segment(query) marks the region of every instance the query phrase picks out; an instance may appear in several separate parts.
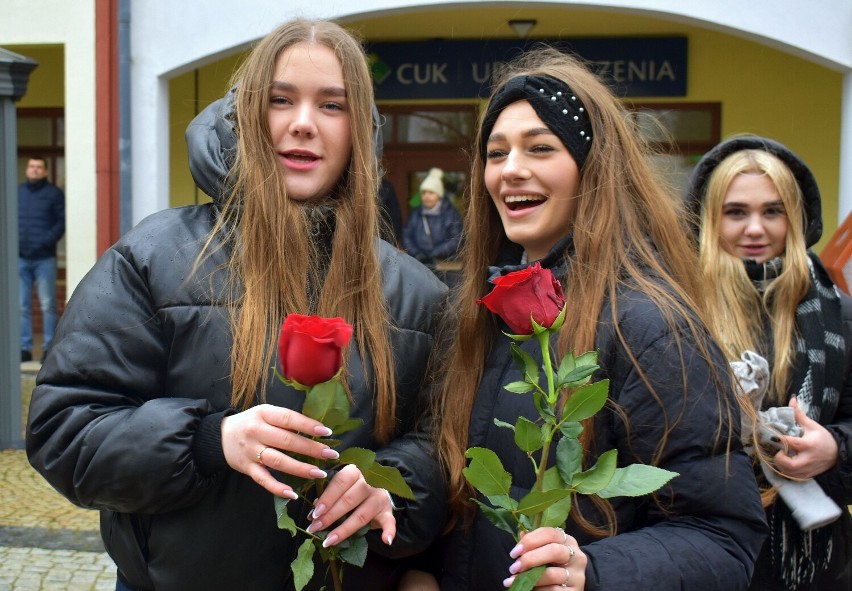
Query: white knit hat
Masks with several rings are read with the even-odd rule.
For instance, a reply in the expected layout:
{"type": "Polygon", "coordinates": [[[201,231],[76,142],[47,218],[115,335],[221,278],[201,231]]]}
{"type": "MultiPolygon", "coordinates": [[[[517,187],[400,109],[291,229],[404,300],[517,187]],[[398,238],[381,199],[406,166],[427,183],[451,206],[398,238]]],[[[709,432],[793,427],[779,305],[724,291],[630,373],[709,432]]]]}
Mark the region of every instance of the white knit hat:
{"type": "Polygon", "coordinates": [[[444,172],[438,167],[430,169],[430,170],[420,186],[420,191],[430,191],[437,194],[439,197],[443,197],[444,193],[444,185],[442,181],[444,172]]]}

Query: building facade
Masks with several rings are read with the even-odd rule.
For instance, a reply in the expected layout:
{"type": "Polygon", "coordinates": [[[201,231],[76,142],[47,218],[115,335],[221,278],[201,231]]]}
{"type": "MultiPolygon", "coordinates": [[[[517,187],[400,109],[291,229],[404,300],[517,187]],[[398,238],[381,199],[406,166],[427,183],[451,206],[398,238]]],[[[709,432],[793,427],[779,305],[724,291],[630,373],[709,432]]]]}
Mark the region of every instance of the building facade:
{"type": "Polygon", "coordinates": [[[847,38],[852,26],[852,4],[845,0],[775,0],[696,2],[665,0],[528,2],[363,0],[358,3],[318,0],[294,10],[292,4],[267,0],[167,2],[163,0],[7,0],[0,26],[0,45],[39,61],[28,93],[18,105],[21,116],[37,119],[41,108],[58,127],[55,147],[60,182],[67,194],[68,228],[65,251],[69,292],[120,230],[161,208],[206,200],[193,185],[187,169],[183,131],[196,112],[224,93],[235,65],[250,46],[279,23],[295,16],[334,19],[355,31],[365,40],[374,61],[378,105],[385,118],[385,165],[404,207],[420,175],[436,164],[451,172],[458,200],[467,174],[464,148],[491,68],[527,42],[561,43],[594,63],[653,135],[657,120],[667,129],[671,155],[660,162],[678,183],[695,159],[714,142],[745,131],[770,136],[788,145],[811,165],[823,191],[826,240],[852,209],[852,47],[847,38]],[[128,118],[118,133],[122,113],[128,118]]]}

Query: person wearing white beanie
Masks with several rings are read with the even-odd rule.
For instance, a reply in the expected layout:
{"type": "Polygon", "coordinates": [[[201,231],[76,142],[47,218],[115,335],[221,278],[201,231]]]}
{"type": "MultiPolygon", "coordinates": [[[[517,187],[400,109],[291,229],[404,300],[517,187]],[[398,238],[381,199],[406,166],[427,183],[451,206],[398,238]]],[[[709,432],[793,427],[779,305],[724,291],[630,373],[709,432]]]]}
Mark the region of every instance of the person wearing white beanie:
{"type": "Polygon", "coordinates": [[[403,232],[403,247],[409,254],[427,265],[433,265],[440,259],[452,259],[458,251],[462,230],[462,219],[452,204],[443,198],[445,190],[443,181],[444,171],[436,167],[430,169],[420,186],[422,204],[411,211],[408,222],[403,232]]]}

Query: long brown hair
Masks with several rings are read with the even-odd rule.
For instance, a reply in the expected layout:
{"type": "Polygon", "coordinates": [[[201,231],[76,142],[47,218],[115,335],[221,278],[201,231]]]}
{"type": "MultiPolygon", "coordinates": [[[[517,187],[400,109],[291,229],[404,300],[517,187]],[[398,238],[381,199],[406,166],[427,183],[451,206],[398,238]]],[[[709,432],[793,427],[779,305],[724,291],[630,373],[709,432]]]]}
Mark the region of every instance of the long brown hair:
{"type": "Polygon", "coordinates": [[[376,438],[386,442],[393,433],[395,421],[395,386],[392,351],[389,340],[390,322],[383,296],[380,267],[376,251],[378,172],[374,154],[371,110],[373,102],[372,82],[363,48],[350,32],[331,22],[296,19],[283,24],[260,41],[234,76],[237,143],[235,161],[227,184],[230,188],[205,250],[212,248],[216,236],[223,236],[230,249],[229,267],[232,286],[227,297],[233,343],[231,362],[233,407],[246,408],[265,397],[279,328],[286,314],[295,313],[342,317],[354,326],[355,342],[372,373],[376,394],[376,438]],[[332,50],[341,63],[350,118],[352,143],[350,163],[326,202],[335,209],[335,228],[327,270],[317,271],[320,253],[310,235],[311,205],[289,200],[282,168],[272,144],[268,120],[270,90],[278,56],[296,43],[321,44],[332,50]],[[315,286],[316,298],[310,298],[308,286],[315,286]]]}
{"type": "MultiPolygon", "coordinates": [[[[610,92],[580,60],[551,48],[539,48],[508,64],[494,83],[494,92],[516,75],[548,76],[564,81],[585,104],[592,126],[593,144],[580,176],[575,217],[572,222],[574,253],[570,253],[571,269],[564,286],[570,308],[559,336],[559,353],[594,350],[600,313],[606,299],[612,304],[611,323],[640,375],[646,380],[618,326],[617,290],[626,283],[648,295],[658,305],[675,335],[687,333],[693,337],[705,358],[711,359],[707,335],[697,297],[697,254],[689,241],[680,203],[660,184],[647,159],[648,154],[625,111],[610,92]]],[[[484,161],[475,156],[472,170],[462,256],[465,274],[456,305],[455,334],[448,352],[446,375],[436,413],[443,423],[437,435],[440,457],[449,476],[451,504],[457,516],[466,515],[472,491],[462,476],[473,402],[496,330],[493,317],[475,302],[487,292],[487,266],[494,263],[507,240],[501,221],[484,185],[484,161]]],[[[601,535],[614,533],[614,515],[608,503],[597,499],[596,503],[609,523],[594,525],[584,520],[576,508],[571,517],[589,532],[601,535]]],[[[720,434],[723,420],[730,425],[732,416],[727,398],[720,396],[720,434]]],[[[583,433],[584,449],[589,450],[593,435],[591,420],[583,433]]],[[[481,117],[473,155],[482,155],[481,117]]],[[[679,418],[667,416],[661,403],[661,412],[669,430],[679,418]]],[[[686,370],[683,366],[682,381],[686,385],[686,370]]],[[[661,452],[666,441],[661,441],[657,451],[661,452]]]]}
{"type": "Polygon", "coordinates": [[[715,319],[723,348],[730,359],[738,359],[743,351],[751,350],[772,358],[769,398],[777,405],[787,405],[790,375],[795,359],[796,310],[799,303],[806,295],[810,282],[804,232],[803,196],[798,183],[789,167],[778,157],[764,150],[744,149],[732,153],[719,163],[708,178],[701,216],[700,237],[700,260],[710,317],[715,319]],[[785,244],[783,270],[762,294],[747,276],[741,259],[722,249],[720,230],[724,201],[731,183],[741,174],[765,175],[774,186],[784,206],[788,222],[785,244]],[[766,351],[765,320],[770,319],[773,351],[766,351]]]}

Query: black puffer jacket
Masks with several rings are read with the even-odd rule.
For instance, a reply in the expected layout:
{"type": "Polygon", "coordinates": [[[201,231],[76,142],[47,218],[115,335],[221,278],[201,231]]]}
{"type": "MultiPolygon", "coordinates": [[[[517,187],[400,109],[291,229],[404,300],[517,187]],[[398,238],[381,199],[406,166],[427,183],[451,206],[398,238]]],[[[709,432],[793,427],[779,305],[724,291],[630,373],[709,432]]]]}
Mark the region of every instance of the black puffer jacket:
{"type": "MultiPolygon", "coordinates": [[[[107,251],[77,287],[62,319],[50,355],[38,377],[29,413],[26,448],[31,463],[55,488],[80,507],[100,509],[103,540],[121,575],[134,589],[168,591],[245,589],[279,591],[290,587],[290,566],[298,545],[285,530],[277,529],[272,496],[248,477],[227,467],[221,447],[221,420],[230,410],[231,385],[229,380],[231,340],[226,310],[212,302],[225,288],[225,250],[214,250],[194,276],[189,272],[218,214],[214,204],[161,211],[147,218],[107,251]]],[[[370,589],[389,588],[390,559],[409,555],[424,548],[439,534],[445,521],[445,488],[428,435],[414,430],[416,414],[422,409],[421,386],[433,340],[433,321],[446,289],[425,267],[377,238],[395,358],[399,425],[397,437],[383,448],[373,439],[373,390],[365,385],[365,368],[355,346],[348,362],[354,415],[363,419],[364,426],[343,436],[344,447],[355,445],[376,450],[379,462],[399,468],[417,496],[397,514],[397,536],[389,549],[371,534],[368,568],[347,572],[347,589],[364,588],[360,577],[368,574],[370,589]]],[[[219,141],[209,137],[208,150],[193,154],[193,164],[212,168],[196,178],[221,179],[213,170],[225,170],[219,141]]],[[[267,397],[270,404],[301,410],[303,395],[272,378],[267,397]]],[[[197,133],[215,132],[216,124],[196,126],[197,133]]],[[[202,187],[216,195],[215,187],[202,187]]]]}
{"type": "MultiPolygon", "coordinates": [[[[602,369],[595,379],[610,378],[610,398],[624,410],[629,421],[629,432],[618,415],[606,408],[596,415],[594,455],[617,448],[619,464],[650,463],[660,441],[666,442],[656,465],[681,474],[660,491],[660,507],[648,497],[611,499],[617,515],[618,536],[598,540],[592,539],[569,520],[567,531],[577,538],[588,559],[586,591],[654,590],[659,591],[730,591],[746,589],[766,529],[751,463],[735,442],[730,457],[725,454],[729,424],[723,420],[719,437],[720,402],[707,360],[701,358],[693,341],[683,332],[679,338],[688,385],[685,392],[681,381],[682,371],[675,336],[664,320],[661,310],[639,291],[624,288],[618,300],[618,325],[643,371],[660,398],[654,398],[615,335],[608,303],[601,312],[596,344],[602,369]],[[666,434],[664,426],[665,416],[674,427],[666,434]]],[[[502,389],[505,384],[521,379],[509,351],[509,339],[497,334],[472,411],[469,446],[485,446],[495,451],[513,477],[513,494],[518,499],[530,490],[535,479],[528,457],[517,448],[511,431],[494,425],[493,418],[514,424],[518,415],[537,419],[531,396],[512,395],[502,389]]],[[[513,540],[478,512],[472,530],[452,532],[445,554],[442,590],[498,590],[509,573],[513,540]]],[[[585,517],[594,518],[595,510],[584,496],[576,499],[585,517]]],[[[538,361],[542,356],[533,338],[522,347],[538,361]]],[[[543,266],[551,267],[554,253],[543,261],[543,266]]],[[[720,354],[712,362],[724,364],[720,354]]],[[[733,406],[732,392],[724,392],[733,406]]]]}
{"type": "MultiPolygon", "coordinates": [[[[821,196],[816,180],[808,166],[786,146],[768,138],[747,135],[735,137],[718,145],[703,157],[692,174],[686,198],[689,209],[695,213],[695,221],[699,220],[704,203],[707,182],[712,173],[723,160],[735,152],[747,149],[764,150],[780,158],[794,174],[803,196],[805,241],[808,248],[816,244],[822,235],[821,196]]],[[[840,291],[840,300],[845,346],[845,361],[842,367],[829,368],[829,371],[841,372],[843,377],[839,397],[826,397],[824,406],[820,408],[818,421],[834,436],[838,446],[838,461],[834,468],[816,477],[823,490],[841,507],[852,504],[852,298],[840,291]]],[[[799,586],[800,590],[829,591],[835,589],[848,589],[852,581],[848,563],[852,558],[852,516],[844,510],[838,520],[816,531],[815,535],[831,537],[833,546],[830,564],[826,570],[817,576],[813,584],[799,586]]],[[[773,575],[770,555],[772,539],[768,538],[761,553],[751,588],[757,591],[767,591],[783,588],[777,576],[773,575]]],[[[827,273],[819,267],[816,272],[821,274],[829,281],[827,273]]],[[[767,398],[764,407],[775,405],[767,398]]],[[[819,260],[814,260],[814,265],[819,266],[819,260]]]]}

